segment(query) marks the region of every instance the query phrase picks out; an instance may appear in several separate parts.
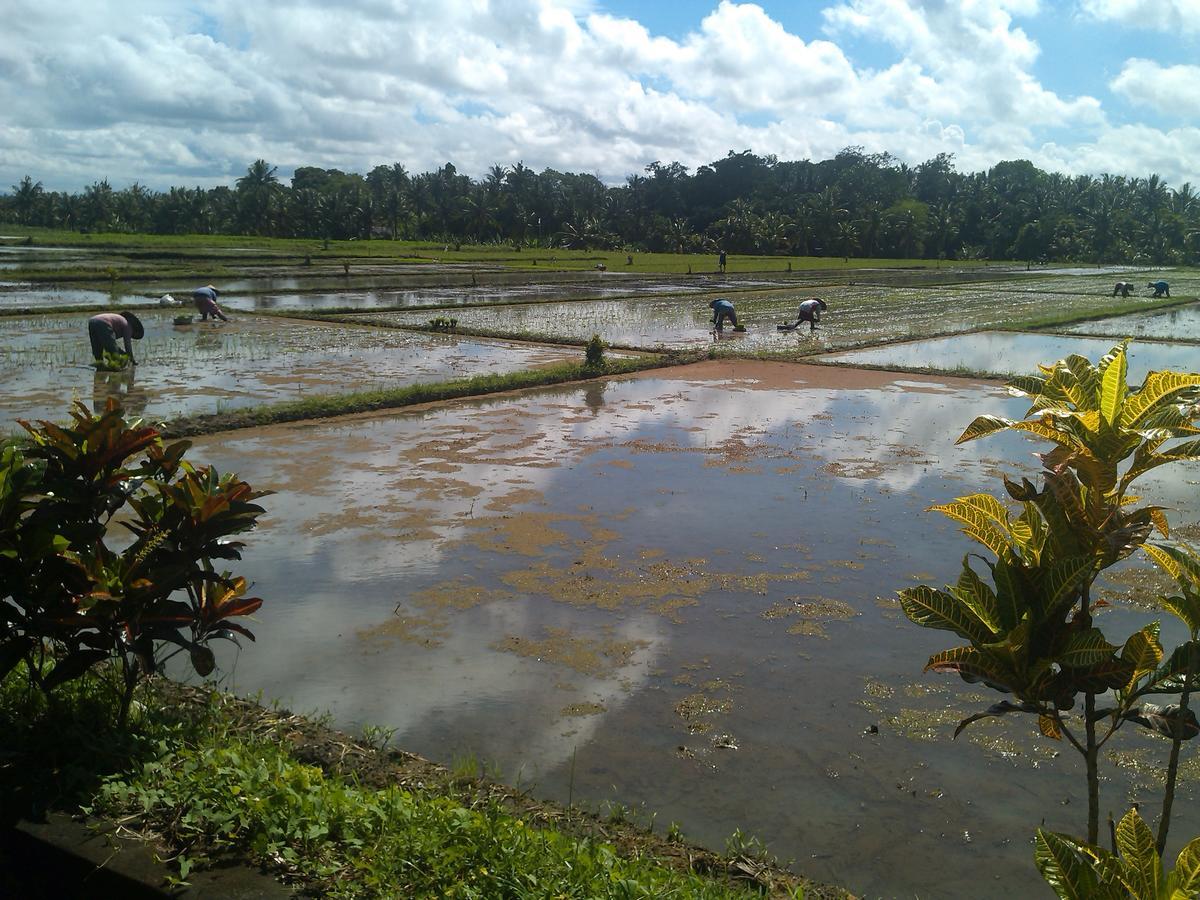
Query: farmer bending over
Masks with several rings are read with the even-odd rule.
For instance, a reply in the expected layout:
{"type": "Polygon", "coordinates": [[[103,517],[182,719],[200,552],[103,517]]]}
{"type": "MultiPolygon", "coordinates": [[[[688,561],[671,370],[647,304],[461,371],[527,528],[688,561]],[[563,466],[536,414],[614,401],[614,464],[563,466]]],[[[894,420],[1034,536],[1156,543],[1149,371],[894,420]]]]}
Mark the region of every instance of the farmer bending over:
{"type": "Polygon", "coordinates": [[[733,327],[737,328],[737,320],[733,303],[727,299],[719,298],[712,301],[709,305],[713,312],[713,318],[712,322],[717,332],[723,331],[724,321],[727,317],[733,327]]]}
{"type": "Polygon", "coordinates": [[[818,326],[821,312],[827,309],[827,305],[823,299],[819,298],[811,298],[801,302],[798,312],[798,319],[794,327],[798,327],[802,321],[808,321],[810,324],[810,331],[815,330],[818,326]]]}
{"type": "Polygon", "coordinates": [[[210,284],[193,291],[192,296],[196,309],[201,313],[201,321],[207,321],[209,314],[226,322],[230,321],[224,314],[217,303],[218,290],[210,284]]]}
{"type": "Polygon", "coordinates": [[[104,313],[95,315],[88,320],[88,334],[94,359],[101,360],[105,352],[116,354],[122,352],[117,342],[118,337],[122,338],[125,354],[129,357],[131,365],[136,365],[132,347],[132,340],[144,337],[144,326],[133,313],[123,313],[104,313]]]}
{"type": "Polygon", "coordinates": [[[1116,282],[1112,296],[1116,297],[1119,293],[1124,298],[1128,298],[1134,286],[1131,282],[1116,282]]]}
{"type": "Polygon", "coordinates": [[[1148,283],[1148,287],[1152,288],[1154,292],[1152,296],[1156,298],[1161,297],[1170,297],[1168,282],[1161,280],[1148,283]]]}

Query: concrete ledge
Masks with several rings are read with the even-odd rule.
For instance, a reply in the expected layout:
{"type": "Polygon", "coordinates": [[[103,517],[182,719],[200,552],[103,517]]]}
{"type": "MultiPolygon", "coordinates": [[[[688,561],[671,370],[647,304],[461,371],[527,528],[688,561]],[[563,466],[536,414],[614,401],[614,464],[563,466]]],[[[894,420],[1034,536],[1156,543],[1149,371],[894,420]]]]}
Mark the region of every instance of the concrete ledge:
{"type": "Polygon", "coordinates": [[[158,859],[153,847],[139,840],[117,836],[111,826],[102,822],[82,823],[63,813],[52,813],[42,822],[22,821],[12,828],[0,830],[0,896],[22,897],[27,900],[120,897],[125,900],[166,897],[241,900],[272,900],[296,897],[295,892],[266,873],[239,862],[218,861],[203,870],[189,873],[189,885],[172,888],[165,877],[174,871],[158,859]]]}

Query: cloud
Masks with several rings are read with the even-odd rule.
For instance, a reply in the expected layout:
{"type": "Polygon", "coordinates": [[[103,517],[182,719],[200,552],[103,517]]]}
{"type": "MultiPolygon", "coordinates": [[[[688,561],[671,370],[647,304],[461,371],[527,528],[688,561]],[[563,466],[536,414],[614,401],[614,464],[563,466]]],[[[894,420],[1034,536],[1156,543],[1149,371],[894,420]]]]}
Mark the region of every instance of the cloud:
{"type": "MultiPolygon", "coordinates": [[[[1035,0],[948,3],[929,0],[843,0],[826,9],[824,34],[795,34],[757,5],[723,0],[668,39],[631,19],[604,13],[583,0],[515,0],[502,4],[476,0],[348,0],[336,7],[300,0],[258,5],[235,0],[64,1],[52,10],[29,0],[15,0],[0,41],[0,186],[29,174],[52,188],[77,189],[102,177],[121,185],[230,184],[256,156],[266,159],[285,176],[298,165],[314,165],[361,172],[396,160],[418,172],[450,162],[475,178],[497,163],[592,173],[613,184],[656,160],[676,160],[693,169],[741,148],[786,159],[830,157],[848,144],[891,153],[914,165],[941,152],[955,153],[960,167],[984,168],[1004,158],[1035,157],[1043,143],[1070,128],[1078,137],[1079,155],[1065,142],[1054,148],[1074,169],[1097,157],[1090,148],[1110,126],[1098,99],[1050,91],[1033,73],[1040,49],[1030,29],[1039,23],[1035,0]],[[860,38],[883,49],[865,66],[845,50],[860,38]]],[[[1113,86],[1123,95],[1140,98],[1167,75],[1130,65],[1113,86]]],[[[1189,166],[1178,164],[1165,177],[1189,173],[1189,166]]]]}
{"type": "Polygon", "coordinates": [[[1137,104],[1149,107],[1163,114],[1178,118],[1193,118],[1200,114],[1200,99],[1195,88],[1200,81],[1200,66],[1188,65],[1163,66],[1151,60],[1133,58],[1127,61],[1119,75],[1109,84],[1112,90],[1137,104]]]}
{"type": "Polygon", "coordinates": [[[1118,23],[1126,27],[1150,29],[1173,33],[1190,33],[1200,30],[1200,0],[1082,0],[1080,6],[1085,14],[1101,21],[1118,23]]]}

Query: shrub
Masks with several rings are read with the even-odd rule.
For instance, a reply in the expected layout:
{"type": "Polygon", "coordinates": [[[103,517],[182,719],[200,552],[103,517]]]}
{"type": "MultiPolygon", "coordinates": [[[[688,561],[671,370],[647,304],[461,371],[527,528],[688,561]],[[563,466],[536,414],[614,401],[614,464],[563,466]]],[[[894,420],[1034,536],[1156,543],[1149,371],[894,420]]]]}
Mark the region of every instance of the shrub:
{"type": "Polygon", "coordinates": [[[195,467],[182,459],[190,443],[164,444],[156,429],[128,420],[112,398],[102,415],[93,415],[82,402],[75,405],[70,426],[20,421],[30,436],[25,444],[0,448],[0,679],[23,661],[31,683],[46,693],[112,659],[121,674],[119,721],[124,724],[137,680],[159,669],[156,653],[166,643],[188,653],[195,671],[207,676],[216,664],[208,642],[213,638],[254,637],[250,631],[229,619],[255,612],[262,600],[245,596],[246,580],[214,569],[213,560],[240,560],[242,545],[229,537],[252,529],[263,509],[251,501],[264,495],[233,475],[221,475],[210,466],[195,467]],[[114,542],[111,526],[117,519],[134,537],[114,542]]]}
{"type": "Polygon", "coordinates": [[[598,334],[593,334],[592,338],[588,341],[585,351],[585,365],[590,368],[602,368],[605,364],[605,345],[598,334]]]}

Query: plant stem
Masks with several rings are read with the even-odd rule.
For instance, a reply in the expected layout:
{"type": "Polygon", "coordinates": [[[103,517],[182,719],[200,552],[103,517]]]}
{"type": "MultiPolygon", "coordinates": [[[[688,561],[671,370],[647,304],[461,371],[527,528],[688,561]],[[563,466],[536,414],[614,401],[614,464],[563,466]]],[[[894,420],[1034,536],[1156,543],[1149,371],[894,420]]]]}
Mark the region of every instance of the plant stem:
{"type": "Polygon", "coordinates": [[[1158,852],[1160,856],[1164,853],[1169,829],[1177,776],[1178,761],[1183,738],[1183,730],[1186,724],[1185,719],[1189,707],[1190,691],[1195,671],[1196,655],[1195,634],[1188,646],[1188,663],[1185,683],[1180,698],[1178,714],[1174,724],[1163,802],[1156,843],[1158,852]]]}
{"type": "Polygon", "coordinates": [[[1098,841],[1099,809],[1099,792],[1097,762],[1098,752],[1095,723],[1093,718],[1095,710],[1095,694],[1089,691],[1085,695],[1086,750],[1085,755],[1088,792],[1088,842],[1094,846],[1098,841]]]}

